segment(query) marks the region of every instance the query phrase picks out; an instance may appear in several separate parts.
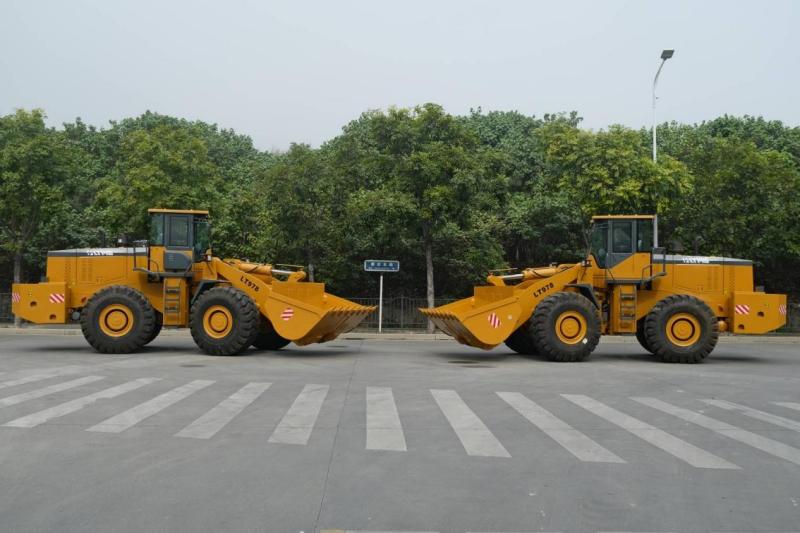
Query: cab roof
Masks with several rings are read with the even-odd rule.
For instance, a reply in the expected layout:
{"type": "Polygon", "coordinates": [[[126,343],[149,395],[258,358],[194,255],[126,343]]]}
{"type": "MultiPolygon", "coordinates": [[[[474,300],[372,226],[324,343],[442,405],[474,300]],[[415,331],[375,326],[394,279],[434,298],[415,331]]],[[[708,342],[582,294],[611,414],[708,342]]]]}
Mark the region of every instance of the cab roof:
{"type": "Polygon", "coordinates": [[[172,209],[156,208],[148,209],[148,213],[162,213],[183,214],[187,214],[208,215],[210,211],[204,210],[188,210],[172,209]]]}
{"type": "Polygon", "coordinates": [[[595,220],[621,219],[655,219],[656,215],[596,215],[592,217],[593,222],[595,220]]]}

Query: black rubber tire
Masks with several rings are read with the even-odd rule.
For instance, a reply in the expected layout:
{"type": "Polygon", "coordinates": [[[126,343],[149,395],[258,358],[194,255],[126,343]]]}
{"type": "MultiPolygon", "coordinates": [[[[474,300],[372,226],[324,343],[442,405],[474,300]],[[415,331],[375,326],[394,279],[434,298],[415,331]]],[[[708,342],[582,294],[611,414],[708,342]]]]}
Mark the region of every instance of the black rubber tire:
{"type": "Polygon", "coordinates": [[[162,329],[163,323],[163,315],[157,311],[155,311],[155,321],[154,325],[153,330],[149,339],[145,342],[145,346],[146,345],[153,341],[159,334],[162,329]]]}
{"type": "Polygon", "coordinates": [[[709,355],[716,345],[719,334],[717,318],[705,302],[695,297],[687,295],[673,295],[665,298],[657,303],[646,316],[644,332],[647,342],[653,349],[653,353],[659,357],[665,362],[674,363],[687,363],[691,364],[701,362],[709,355]],[[676,313],[687,313],[693,315],[699,322],[701,329],[699,339],[693,345],[686,347],[676,345],[669,341],[666,332],[667,320],[676,313]]]}
{"type": "Polygon", "coordinates": [[[254,301],[246,294],[240,290],[229,286],[211,288],[201,294],[192,306],[190,313],[190,329],[192,337],[199,348],[207,354],[225,356],[238,355],[251,346],[259,330],[260,313],[254,301]],[[203,316],[207,309],[215,304],[225,307],[231,313],[233,325],[230,332],[224,337],[217,339],[207,334],[203,325],[203,316]]]}
{"type": "Polygon", "coordinates": [[[646,319],[642,319],[637,322],[636,338],[640,345],[646,350],[653,355],[654,351],[647,340],[644,330],[645,320],[646,319]]]}
{"type": "Polygon", "coordinates": [[[571,292],[558,292],[542,300],[537,306],[530,321],[529,330],[534,341],[536,352],[553,361],[564,362],[575,362],[584,360],[591,354],[598,344],[600,336],[600,322],[597,308],[590,300],[579,294],[571,292]],[[555,330],[557,317],[567,311],[576,311],[586,320],[586,333],[581,341],[575,344],[568,344],[561,341],[558,337],[555,330]]]}
{"type": "Polygon", "coordinates": [[[271,322],[261,314],[260,327],[255,339],[252,344],[255,348],[263,350],[278,350],[288,345],[291,341],[280,336],[275,330],[271,322]]]}
{"type": "Polygon", "coordinates": [[[537,353],[533,339],[531,336],[528,321],[514,331],[505,342],[506,346],[515,352],[522,355],[534,355],[537,353]]]}
{"type": "Polygon", "coordinates": [[[84,336],[91,346],[100,353],[119,354],[124,354],[136,352],[144,346],[151,337],[156,321],[155,312],[149,300],[138,290],[125,286],[115,285],[101,289],[91,296],[81,311],[81,328],[84,336]],[[105,334],[100,327],[99,322],[101,311],[112,304],[122,304],[129,308],[133,316],[133,326],[128,333],[120,337],[115,337],[105,334]]]}

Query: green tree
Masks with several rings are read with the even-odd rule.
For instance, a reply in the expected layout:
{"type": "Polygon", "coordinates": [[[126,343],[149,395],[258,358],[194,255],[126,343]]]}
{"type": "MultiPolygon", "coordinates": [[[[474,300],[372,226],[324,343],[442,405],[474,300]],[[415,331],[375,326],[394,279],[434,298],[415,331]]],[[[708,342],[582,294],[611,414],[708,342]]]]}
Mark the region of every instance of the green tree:
{"type": "MultiPolygon", "coordinates": [[[[0,117],[0,248],[11,255],[13,263],[13,282],[22,282],[26,256],[43,256],[50,244],[59,242],[75,218],[76,211],[69,201],[66,194],[76,183],[81,173],[81,152],[62,135],[45,125],[45,114],[40,110],[27,111],[19,110],[13,114],[0,117]]],[[[37,262],[44,259],[38,257],[37,262]]]]}
{"type": "Polygon", "coordinates": [[[773,150],[759,150],[753,142],[730,138],[711,138],[704,143],[702,151],[697,149],[689,163],[695,178],[693,194],[681,197],[673,213],[668,219],[673,235],[694,251],[753,259],[766,267],[757,273],[763,281],[768,279],[774,290],[799,289],[794,272],[800,261],[800,180],[800,172],[793,162],[791,155],[773,150]]]}
{"type": "MultiPolygon", "coordinates": [[[[370,208],[379,202],[385,210],[406,216],[391,221],[405,230],[405,237],[396,241],[410,244],[423,253],[428,304],[433,307],[435,294],[435,255],[437,248],[446,249],[451,257],[457,257],[456,250],[474,249],[477,245],[485,253],[472,255],[467,259],[476,260],[469,268],[473,272],[481,267],[503,265],[501,250],[491,233],[496,228],[501,196],[506,182],[505,177],[492,171],[496,169],[495,153],[480,144],[473,130],[435,104],[428,104],[412,109],[391,109],[387,112],[369,112],[346,128],[342,136],[349,139],[336,143],[339,149],[346,148],[346,153],[335,155],[333,161],[346,161],[344,171],[353,170],[353,179],[372,193],[358,195],[349,206],[361,217],[367,216],[370,224],[378,224],[380,214],[370,208]]],[[[458,265],[451,264],[447,276],[459,274],[458,265]]]]}
{"type": "Polygon", "coordinates": [[[691,180],[685,165],[667,156],[662,157],[658,164],[653,163],[640,135],[635,131],[619,126],[611,126],[608,131],[592,132],[579,130],[563,123],[554,123],[540,130],[546,149],[548,185],[555,188],[563,188],[581,207],[585,219],[595,214],[652,213],[666,213],[675,198],[690,192],[691,180]]]}
{"type": "Polygon", "coordinates": [[[147,209],[152,207],[210,209],[215,206],[221,193],[222,181],[217,166],[210,160],[206,143],[183,128],[163,125],[154,127],[151,131],[136,130],[122,137],[118,157],[110,175],[100,179],[94,208],[95,214],[110,231],[142,236],[147,234],[147,209]]]}

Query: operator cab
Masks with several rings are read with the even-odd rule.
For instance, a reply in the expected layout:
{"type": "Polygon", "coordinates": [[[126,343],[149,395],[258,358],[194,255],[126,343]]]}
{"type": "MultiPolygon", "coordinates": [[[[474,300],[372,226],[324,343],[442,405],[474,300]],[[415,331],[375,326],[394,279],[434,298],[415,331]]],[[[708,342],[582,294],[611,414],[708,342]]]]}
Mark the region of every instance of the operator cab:
{"type": "Polygon", "coordinates": [[[652,253],[654,248],[658,246],[657,215],[605,215],[592,217],[592,224],[590,249],[598,267],[605,269],[610,269],[636,253],[652,253]]]}
{"type": "Polygon", "coordinates": [[[197,210],[149,209],[150,227],[148,258],[150,263],[156,263],[151,267],[161,267],[157,270],[168,272],[182,271],[188,273],[194,263],[207,260],[210,255],[210,227],[208,211],[197,210]]]}

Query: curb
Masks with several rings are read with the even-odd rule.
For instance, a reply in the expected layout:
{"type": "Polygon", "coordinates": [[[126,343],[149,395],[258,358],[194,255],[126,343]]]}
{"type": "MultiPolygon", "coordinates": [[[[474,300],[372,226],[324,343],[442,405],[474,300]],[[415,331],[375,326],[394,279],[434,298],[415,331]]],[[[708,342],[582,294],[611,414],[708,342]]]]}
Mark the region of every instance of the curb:
{"type": "MultiPolygon", "coordinates": [[[[453,341],[450,336],[440,333],[387,333],[351,332],[340,335],[337,339],[350,340],[391,341],[453,341]]],[[[748,344],[756,343],[777,344],[800,344],[800,334],[766,335],[739,335],[721,334],[719,342],[727,344],[743,343],[748,344]]],[[[0,336],[25,335],[74,336],[83,336],[79,327],[0,327],[0,336]]],[[[613,344],[634,344],[638,342],[634,336],[603,335],[600,343],[613,344]]],[[[178,337],[190,337],[189,329],[183,328],[181,329],[163,329],[159,336],[178,337]]]]}

